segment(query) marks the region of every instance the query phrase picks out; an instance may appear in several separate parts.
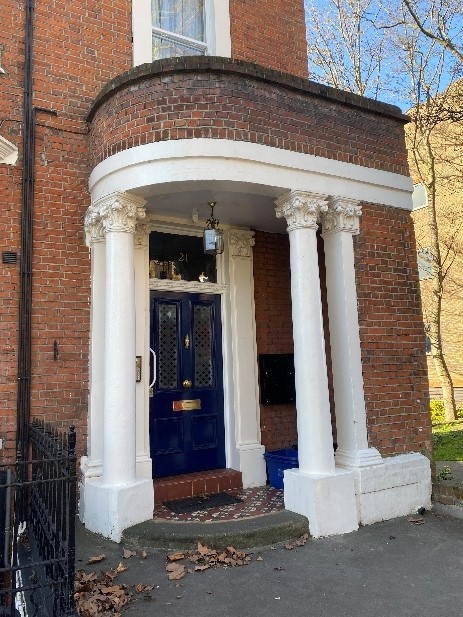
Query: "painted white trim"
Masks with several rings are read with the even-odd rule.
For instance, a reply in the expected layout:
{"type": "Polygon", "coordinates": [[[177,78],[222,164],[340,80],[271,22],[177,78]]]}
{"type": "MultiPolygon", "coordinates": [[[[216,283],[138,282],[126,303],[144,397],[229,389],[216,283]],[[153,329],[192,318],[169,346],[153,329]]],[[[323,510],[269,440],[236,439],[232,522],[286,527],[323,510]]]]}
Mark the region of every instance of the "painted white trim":
{"type": "Polygon", "coordinates": [[[200,138],[159,142],[131,148],[107,158],[94,168],[90,176],[89,185],[93,200],[115,191],[130,191],[165,183],[203,181],[226,181],[256,184],[273,188],[276,195],[291,190],[306,190],[309,186],[311,191],[323,194],[334,194],[341,197],[411,210],[413,185],[410,177],[316,156],[293,152],[259,144],[219,139],[200,138]]]}
{"type": "Polygon", "coordinates": [[[196,281],[178,281],[166,279],[153,279],[149,279],[149,289],[159,291],[196,293],[213,294],[220,295],[226,292],[227,286],[213,283],[203,283],[196,281]]]}
{"type": "MultiPolygon", "coordinates": [[[[207,48],[207,55],[226,57],[231,58],[231,44],[229,0],[205,0],[205,36],[207,48]]],[[[152,31],[151,4],[150,0],[132,0],[132,25],[133,47],[133,67],[152,62],[152,31]]]]}
{"type": "Polygon", "coordinates": [[[151,6],[151,0],[132,0],[132,35],[133,67],[143,64],[152,62],[152,29],[151,6]]]}
{"type": "Polygon", "coordinates": [[[206,0],[205,4],[206,8],[206,39],[208,46],[208,55],[231,58],[231,42],[230,19],[230,13],[229,0],[206,0]]]}
{"type": "Polygon", "coordinates": [[[11,165],[15,165],[17,161],[18,157],[18,148],[12,143],[2,136],[0,134],[0,163],[11,165]]]}

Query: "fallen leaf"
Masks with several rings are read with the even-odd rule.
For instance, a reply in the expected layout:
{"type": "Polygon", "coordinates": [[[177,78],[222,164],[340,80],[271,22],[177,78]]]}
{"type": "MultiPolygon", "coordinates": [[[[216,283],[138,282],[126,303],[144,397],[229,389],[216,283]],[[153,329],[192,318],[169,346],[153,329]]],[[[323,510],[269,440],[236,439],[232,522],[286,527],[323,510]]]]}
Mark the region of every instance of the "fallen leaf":
{"type": "Polygon", "coordinates": [[[185,576],[185,568],[184,566],[180,566],[177,570],[169,572],[168,577],[169,580],[179,580],[185,576]]]}
{"type": "Polygon", "coordinates": [[[176,552],[167,555],[167,559],[170,561],[177,561],[185,558],[185,556],[183,552],[176,552]]]}
{"type": "Polygon", "coordinates": [[[115,571],[117,574],[121,573],[127,570],[128,568],[122,563],[124,562],[120,562],[115,571]]]}
{"type": "Polygon", "coordinates": [[[123,552],[123,558],[125,558],[126,559],[137,555],[136,551],[132,551],[127,549],[124,549],[123,552]]]}
{"type": "Polygon", "coordinates": [[[256,559],[256,561],[263,561],[263,558],[260,556],[259,555],[256,559]]]}
{"type": "Polygon", "coordinates": [[[141,593],[145,592],[150,591],[154,588],[154,585],[149,585],[143,584],[139,583],[141,584],[136,585],[135,590],[136,588],[137,593],[141,593]]]}
{"type": "Polygon", "coordinates": [[[147,554],[146,551],[143,550],[141,554],[142,559],[146,559],[147,558],[147,554]]]}
{"type": "Polygon", "coordinates": [[[87,564],[92,564],[100,562],[104,560],[105,559],[105,555],[103,553],[102,555],[94,556],[90,557],[87,562],[87,564]]]}
{"type": "Polygon", "coordinates": [[[304,546],[309,538],[309,534],[305,532],[299,539],[285,545],[286,550],[291,550],[297,547],[304,546]]]}

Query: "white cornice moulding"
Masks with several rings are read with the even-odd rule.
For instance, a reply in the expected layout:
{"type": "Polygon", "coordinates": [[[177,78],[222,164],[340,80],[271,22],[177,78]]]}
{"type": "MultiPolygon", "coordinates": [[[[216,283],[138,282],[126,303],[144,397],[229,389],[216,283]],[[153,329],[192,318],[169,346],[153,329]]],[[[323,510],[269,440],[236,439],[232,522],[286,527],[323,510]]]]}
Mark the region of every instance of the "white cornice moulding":
{"type": "Polygon", "coordinates": [[[226,181],[256,184],[274,188],[276,194],[290,190],[307,191],[344,198],[411,210],[413,185],[411,179],[407,176],[307,154],[298,153],[268,146],[246,142],[236,142],[224,139],[195,138],[152,143],[127,149],[105,159],[92,170],[89,181],[89,188],[94,200],[116,191],[135,191],[142,187],[168,184],[181,181],[185,183],[204,180],[211,181],[226,181]]]}
{"type": "Polygon", "coordinates": [[[17,161],[18,157],[18,149],[16,146],[0,135],[0,163],[11,165],[15,165],[17,161]]]}

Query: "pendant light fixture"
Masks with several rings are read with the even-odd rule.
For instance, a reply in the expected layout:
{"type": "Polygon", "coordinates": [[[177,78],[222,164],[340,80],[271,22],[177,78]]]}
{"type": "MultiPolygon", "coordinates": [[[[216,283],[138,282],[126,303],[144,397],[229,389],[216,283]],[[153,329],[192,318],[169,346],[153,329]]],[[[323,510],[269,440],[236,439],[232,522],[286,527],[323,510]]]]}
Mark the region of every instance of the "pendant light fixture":
{"type": "Polygon", "coordinates": [[[210,217],[206,222],[206,227],[203,233],[203,239],[204,253],[214,255],[222,254],[224,250],[224,242],[223,231],[218,227],[219,223],[219,220],[214,218],[214,209],[216,205],[216,202],[209,202],[208,204],[211,209],[211,213],[210,217]]]}

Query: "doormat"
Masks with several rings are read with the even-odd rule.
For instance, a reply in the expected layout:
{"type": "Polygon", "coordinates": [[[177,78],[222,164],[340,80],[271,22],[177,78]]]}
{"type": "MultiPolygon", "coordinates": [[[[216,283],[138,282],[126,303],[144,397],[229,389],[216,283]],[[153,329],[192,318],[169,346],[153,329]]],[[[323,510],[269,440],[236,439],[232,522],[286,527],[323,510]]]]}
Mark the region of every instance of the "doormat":
{"type": "Polygon", "coordinates": [[[163,505],[176,514],[183,514],[206,510],[214,508],[242,503],[243,500],[228,493],[221,493],[182,499],[180,500],[164,502],[163,505]]]}

